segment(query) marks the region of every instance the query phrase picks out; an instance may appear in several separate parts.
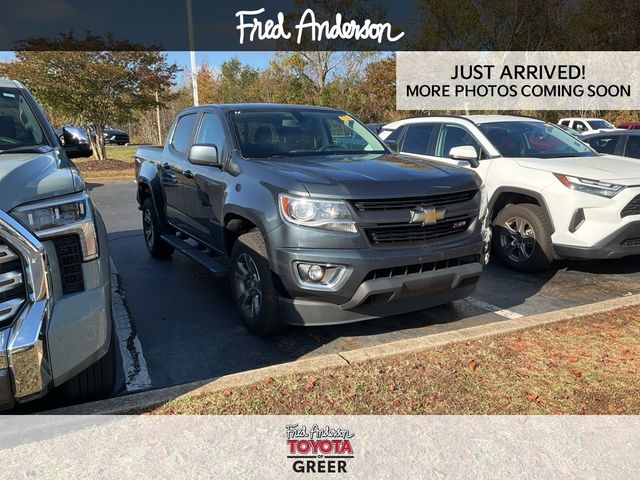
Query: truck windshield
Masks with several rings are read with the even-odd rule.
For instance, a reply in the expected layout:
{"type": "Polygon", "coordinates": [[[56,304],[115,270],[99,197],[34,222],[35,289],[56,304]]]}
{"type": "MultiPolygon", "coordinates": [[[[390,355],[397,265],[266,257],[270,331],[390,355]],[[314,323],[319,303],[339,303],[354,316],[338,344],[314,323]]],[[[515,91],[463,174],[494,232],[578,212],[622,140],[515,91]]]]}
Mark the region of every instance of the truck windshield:
{"type": "Polygon", "coordinates": [[[230,113],[231,122],[237,136],[242,154],[246,158],[255,158],[259,159],[283,157],[340,154],[361,154],[386,153],[385,148],[379,139],[365,126],[346,113],[332,110],[310,109],[284,109],[254,110],[237,110],[230,113]]]}
{"type": "Polygon", "coordinates": [[[26,147],[33,147],[41,145],[46,142],[46,138],[42,129],[34,113],[26,99],[18,88],[0,88],[0,153],[23,149],[26,147]]]}
{"type": "Polygon", "coordinates": [[[589,157],[598,155],[594,150],[564,130],[554,125],[542,122],[512,121],[491,123],[481,124],[479,128],[502,156],[509,157],[557,158],[564,157],[589,157]]]}

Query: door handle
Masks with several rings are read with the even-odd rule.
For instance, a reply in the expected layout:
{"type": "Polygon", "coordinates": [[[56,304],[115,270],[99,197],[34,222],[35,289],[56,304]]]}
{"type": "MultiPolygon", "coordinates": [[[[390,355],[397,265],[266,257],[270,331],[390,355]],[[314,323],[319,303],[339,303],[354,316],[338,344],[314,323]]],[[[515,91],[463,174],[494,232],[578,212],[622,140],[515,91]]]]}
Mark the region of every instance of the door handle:
{"type": "Polygon", "coordinates": [[[190,179],[194,178],[193,177],[193,175],[192,171],[188,170],[187,170],[183,172],[184,177],[190,179]]]}

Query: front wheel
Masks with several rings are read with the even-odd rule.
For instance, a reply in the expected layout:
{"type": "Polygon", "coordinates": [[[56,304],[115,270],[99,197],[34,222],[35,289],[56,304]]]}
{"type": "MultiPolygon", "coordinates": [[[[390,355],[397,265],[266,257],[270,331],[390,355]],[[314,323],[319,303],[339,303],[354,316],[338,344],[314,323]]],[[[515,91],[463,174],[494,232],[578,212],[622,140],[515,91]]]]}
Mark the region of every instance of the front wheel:
{"type": "Polygon", "coordinates": [[[247,329],[252,333],[259,336],[266,336],[277,332],[285,327],[279,316],[277,292],[269,265],[265,242],[259,231],[254,230],[240,236],[235,243],[232,250],[230,280],[233,299],[237,309],[247,329]]]}
{"type": "Polygon", "coordinates": [[[543,270],[550,267],[554,256],[551,238],[551,231],[541,207],[534,204],[509,204],[500,211],[493,223],[493,243],[496,256],[510,269],[523,272],[533,272],[543,270]]]}

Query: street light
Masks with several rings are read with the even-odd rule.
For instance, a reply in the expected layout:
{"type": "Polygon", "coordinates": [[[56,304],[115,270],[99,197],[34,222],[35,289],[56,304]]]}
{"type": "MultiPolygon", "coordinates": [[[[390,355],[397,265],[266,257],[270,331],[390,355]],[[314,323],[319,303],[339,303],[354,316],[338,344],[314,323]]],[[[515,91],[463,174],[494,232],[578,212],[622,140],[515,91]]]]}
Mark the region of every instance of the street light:
{"type": "Polygon", "coordinates": [[[190,58],[192,77],[193,102],[195,107],[199,105],[198,91],[197,76],[197,71],[195,51],[194,40],[193,22],[192,9],[192,4],[191,0],[186,0],[187,4],[187,12],[188,30],[189,40],[190,54],[190,58]]]}

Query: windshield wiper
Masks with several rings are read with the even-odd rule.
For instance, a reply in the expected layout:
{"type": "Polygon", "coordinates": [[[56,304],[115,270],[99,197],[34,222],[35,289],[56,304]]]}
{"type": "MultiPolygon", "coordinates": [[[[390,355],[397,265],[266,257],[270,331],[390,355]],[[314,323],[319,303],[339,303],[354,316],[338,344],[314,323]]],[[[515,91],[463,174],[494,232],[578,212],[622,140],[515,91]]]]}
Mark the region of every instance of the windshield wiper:
{"type": "Polygon", "coordinates": [[[33,145],[29,146],[24,146],[14,147],[6,149],[0,150],[0,154],[15,153],[44,153],[53,149],[48,145],[33,145]]]}

